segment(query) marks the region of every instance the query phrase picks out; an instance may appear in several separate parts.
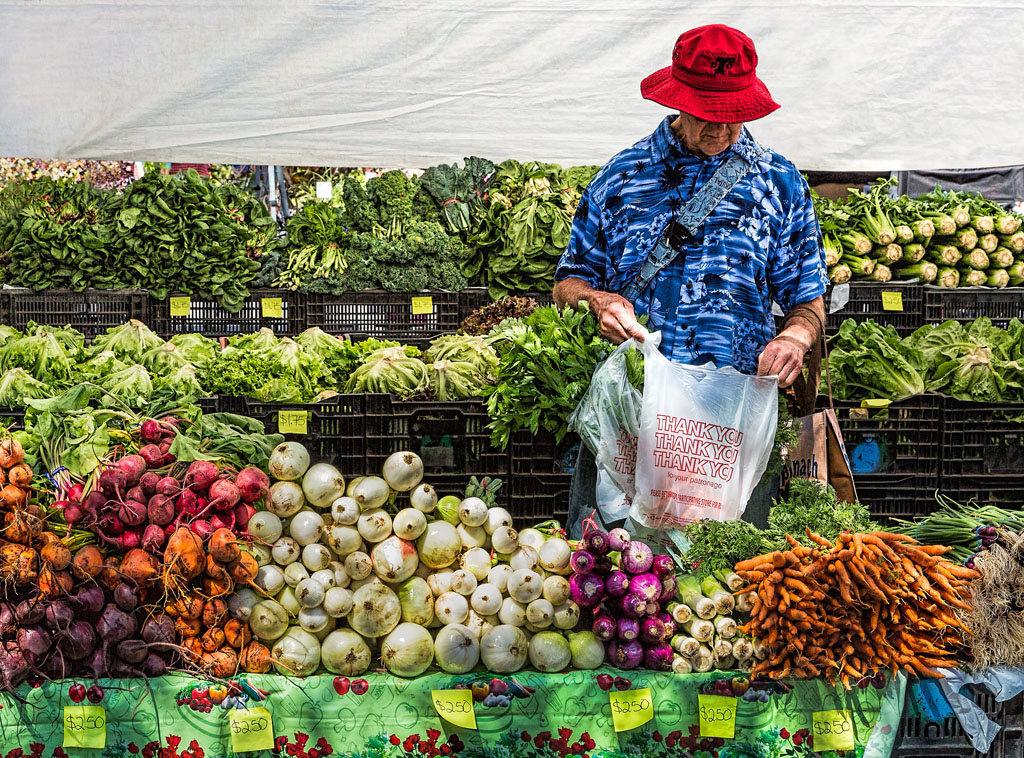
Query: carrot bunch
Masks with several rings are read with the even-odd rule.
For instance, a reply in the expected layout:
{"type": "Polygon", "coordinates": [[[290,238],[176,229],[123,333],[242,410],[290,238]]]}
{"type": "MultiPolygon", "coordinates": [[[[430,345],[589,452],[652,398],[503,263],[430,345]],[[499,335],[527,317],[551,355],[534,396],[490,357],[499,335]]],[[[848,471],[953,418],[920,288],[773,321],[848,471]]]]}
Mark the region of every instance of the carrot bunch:
{"type": "Polygon", "coordinates": [[[842,533],[833,543],[807,529],[807,535],[818,547],[806,547],[787,534],[790,550],[775,552],[737,563],[736,572],[750,584],[735,594],[754,593],[750,621],[739,629],[760,639],[769,654],[753,669],[752,676],[807,678],[819,677],[846,685],[884,669],[925,678],[941,677],[934,669],[955,667],[968,650],[966,630],[955,615],[955,609],[969,609],[968,581],[978,574],[940,557],[951,549],[943,546],[921,546],[908,536],[886,532],[842,533]]]}

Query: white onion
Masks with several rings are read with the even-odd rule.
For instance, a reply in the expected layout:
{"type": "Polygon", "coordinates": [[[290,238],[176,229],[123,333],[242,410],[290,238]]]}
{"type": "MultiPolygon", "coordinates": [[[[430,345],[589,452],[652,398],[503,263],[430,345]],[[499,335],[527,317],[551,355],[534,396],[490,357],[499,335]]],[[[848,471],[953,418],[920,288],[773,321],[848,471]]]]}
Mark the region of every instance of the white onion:
{"type": "Polygon", "coordinates": [[[275,597],[275,600],[288,612],[290,616],[295,616],[302,607],[295,594],[293,587],[286,585],[281,590],[275,597]]]}
{"type": "Polygon", "coordinates": [[[581,670],[592,670],[598,668],[604,663],[605,655],[605,648],[602,642],[589,630],[568,634],[568,641],[571,654],[572,667],[581,670]]]}
{"type": "Polygon", "coordinates": [[[471,609],[465,626],[479,639],[485,633],[492,628],[500,624],[497,614],[487,615],[481,615],[471,609]]]}
{"type": "Polygon", "coordinates": [[[354,592],[364,585],[374,583],[379,584],[383,584],[379,577],[371,573],[371,575],[359,580],[354,580],[351,582],[349,587],[350,591],[354,592]]]}
{"type": "Polygon", "coordinates": [[[309,573],[305,566],[300,562],[296,561],[286,566],[283,572],[284,582],[290,587],[296,587],[302,581],[309,578],[309,573]]]}
{"type": "Polygon", "coordinates": [[[323,539],[333,552],[340,557],[344,557],[358,550],[362,542],[361,536],[358,530],[352,526],[334,524],[324,529],[323,539]]]}
{"type": "Polygon", "coordinates": [[[434,606],[434,611],[438,619],[445,624],[457,623],[462,624],[467,620],[469,609],[468,601],[464,596],[450,590],[436,599],[434,606]]]}
{"type": "Polygon", "coordinates": [[[298,614],[299,625],[308,632],[314,633],[321,632],[331,624],[332,617],[328,615],[323,607],[319,605],[314,607],[305,607],[301,608],[298,614]]]}
{"type": "Polygon", "coordinates": [[[345,494],[345,481],[339,470],[330,463],[319,462],[310,467],[303,476],[302,487],[304,495],[313,506],[320,508],[327,508],[337,499],[345,494]]]}
{"type": "Polygon", "coordinates": [[[381,646],[381,653],[384,666],[390,673],[404,677],[414,677],[420,675],[434,662],[434,641],[429,632],[421,625],[406,622],[398,625],[384,640],[381,646]]]}
{"type": "Polygon", "coordinates": [[[301,487],[293,481],[278,481],[271,486],[266,501],[266,509],[280,517],[289,517],[300,511],[305,502],[305,500],[301,487]]]}
{"type": "Polygon", "coordinates": [[[331,553],[326,546],[318,543],[305,545],[302,550],[302,563],[311,571],[317,571],[326,568],[332,560],[331,553]]]}
{"type": "Polygon", "coordinates": [[[510,597],[505,597],[503,601],[498,613],[498,617],[502,624],[516,626],[522,626],[525,622],[525,612],[526,606],[510,597]]]}
{"type": "Polygon", "coordinates": [[[409,497],[411,506],[415,509],[424,513],[431,513],[435,508],[438,500],[438,496],[436,491],[430,484],[421,484],[411,491],[409,497]]]}
{"type": "Polygon", "coordinates": [[[285,582],[284,574],[278,566],[271,564],[261,567],[258,571],[254,581],[257,585],[269,594],[274,595],[284,586],[285,582]]]}
{"type": "Polygon", "coordinates": [[[374,476],[362,477],[357,486],[353,488],[351,496],[356,502],[361,510],[369,510],[382,507],[391,495],[391,491],[386,481],[380,477],[374,476]]]}
{"type": "Polygon", "coordinates": [[[476,589],[478,583],[475,575],[463,569],[460,569],[453,572],[451,589],[459,594],[466,596],[471,596],[476,589]]]}
{"type": "Polygon", "coordinates": [[[391,488],[399,492],[407,492],[413,489],[422,480],[423,472],[423,463],[420,457],[414,453],[407,451],[400,451],[389,456],[383,466],[383,478],[391,488]]]}
{"type": "Polygon", "coordinates": [[[325,591],[330,588],[336,586],[334,570],[331,566],[337,562],[332,561],[327,568],[319,570],[311,574],[310,578],[320,583],[323,587],[325,591]]]}
{"type": "Polygon", "coordinates": [[[358,476],[349,480],[347,484],[346,489],[345,495],[351,498],[355,487],[366,477],[363,476],[358,476]]]}
{"type": "Polygon", "coordinates": [[[276,446],[269,457],[268,471],[273,478],[280,480],[296,480],[303,476],[310,464],[310,458],[307,450],[302,444],[292,441],[287,441],[276,446]]]}
{"type": "Polygon", "coordinates": [[[353,525],[357,522],[360,511],[360,509],[354,498],[346,496],[337,498],[332,504],[331,515],[334,523],[344,525],[353,525]]]}
{"type": "Polygon", "coordinates": [[[401,615],[401,604],[396,594],[388,587],[379,583],[369,583],[358,588],[353,595],[353,607],[349,617],[349,625],[357,632],[366,637],[378,637],[388,634],[398,625],[401,615]]]}
{"type": "Polygon", "coordinates": [[[570,586],[568,581],[562,576],[549,576],[544,581],[542,589],[542,596],[556,607],[565,603],[570,598],[570,586]]]}
{"type": "Polygon", "coordinates": [[[434,620],[434,609],[433,596],[429,586],[425,580],[419,577],[412,577],[406,581],[399,587],[397,593],[402,607],[402,621],[428,626],[434,620]]]}
{"type": "Polygon", "coordinates": [[[509,559],[510,566],[515,570],[525,569],[532,570],[538,566],[539,560],[539,556],[538,551],[529,546],[520,544],[519,549],[512,553],[509,559]]]}
{"type": "Polygon", "coordinates": [[[296,596],[301,606],[305,608],[310,608],[320,606],[323,601],[325,593],[325,588],[319,582],[312,578],[307,578],[298,583],[295,588],[296,596]]]}
{"type": "Polygon", "coordinates": [[[543,585],[541,578],[536,572],[526,568],[513,571],[508,580],[507,591],[510,597],[523,604],[527,604],[540,597],[543,585]]]}
{"type": "Polygon", "coordinates": [[[483,581],[486,577],[491,568],[491,560],[489,552],[482,548],[473,548],[462,554],[460,561],[460,566],[474,575],[478,581],[483,581]]]}
{"type": "Polygon", "coordinates": [[[249,623],[254,634],[259,638],[272,640],[278,638],[288,629],[289,615],[286,609],[274,600],[267,599],[259,602],[254,605],[249,617],[249,623]]]}
{"type": "Polygon", "coordinates": [[[392,536],[377,544],[370,553],[374,571],[382,580],[389,582],[402,582],[413,575],[418,564],[418,556],[414,544],[398,537],[392,536]]]}
{"type": "Polygon", "coordinates": [[[568,641],[558,632],[543,631],[534,635],[530,641],[528,651],[530,661],[533,667],[542,672],[559,672],[568,667],[572,657],[571,651],[568,641]]]}
{"type": "Polygon", "coordinates": [[[257,594],[249,587],[239,587],[228,597],[227,602],[228,610],[232,617],[244,621],[248,621],[250,615],[253,607],[259,600],[257,594]]]}
{"type": "Polygon", "coordinates": [[[324,525],[322,516],[316,512],[303,510],[293,516],[289,525],[289,535],[300,545],[305,546],[319,541],[323,533],[324,525]]]}
{"type": "Polygon", "coordinates": [[[374,543],[382,541],[390,535],[392,530],[392,521],[390,515],[382,509],[378,508],[364,511],[359,517],[357,524],[360,535],[368,542],[374,543]]]}
{"type": "Polygon", "coordinates": [[[347,616],[351,610],[353,602],[353,596],[350,590],[334,587],[327,590],[324,597],[323,608],[328,615],[335,618],[341,618],[347,616]]]}
{"type": "Polygon", "coordinates": [[[566,630],[574,628],[578,622],[580,617],[580,610],[577,604],[572,601],[568,601],[562,605],[555,607],[554,625],[559,629],[566,630]]]}
{"type": "Polygon", "coordinates": [[[570,570],[570,562],[571,548],[565,540],[558,538],[552,538],[545,542],[538,551],[540,565],[547,571],[558,574],[570,570]]]}
{"type": "Polygon", "coordinates": [[[507,591],[507,582],[509,577],[512,573],[511,567],[507,564],[497,564],[489,570],[487,577],[487,581],[495,586],[503,593],[507,591]]]}
{"type": "Polygon", "coordinates": [[[365,579],[372,573],[372,563],[369,555],[361,551],[355,551],[346,556],[344,563],[344,567],[349,576],[352,581],[365,579]]]}
{"type": "Polygon", "coordinates": [[[479,643],[476,635],[467,627],[461,624],[452,624],[444,627],[438,632],[434,644],[434,655],[438,666],[446,672],[452,674],[463,674],[472,670],[477,664],[479,660],[479,643]]]}
{"type": "Polygon", "coordinates": [[[499,507],[489,507],[487,514],[487,519],[483,525],[488,534],[491,535],[501,526],[507,526],[511,527],[513,522],[512,517],[506,509],[499,507]]]}
{"type": "Polygon", "coordinates": [[[539,629],[544,629],[548,627],[552,624],[554,615],[554,607],[551,602],[542,598],[538,598],[530,603],[526,609],[526,619],[529,624],[539,629]]]}
{"type": "Polygon", "coordinates": [[[459,510],[459,518],[462,523],[470,527],[482,527],[487,520],[488,516],[488,508],[485,502],[481,499],[477,497],[467,497],[460,503],[459,510]]]}
{"type": "Polygon", "coordinates": [[[290,564],[298,560],[301,554],[301,548],[296,541],[289,537],[280,537],[274,544],[272,548],[272,557],[277,564],[285,566],[290,564]]]}
{"type": "Polygon", "coordinates": [[[506,555],[510,555],[519,549],[518,535],[516,531],[509,526],[499,526],[491,535],[491,539],[492,545],[497,552],[506,555]]]}
{"type": "Polygon", "coordinates": [[[332,561],[327,570],[332,570],[334,575],[334,586],[341,588],[347,588],[351,580],[343,564],[337,561],[332,561]]]}
{"type": "Polygon", "coordinates": [[[274,513],[270,511],[259,511],[252,516],[248,523],[248,532],[256,538],[264,542],[271,543],[275,542],[282,534],[282,526],[280,518],[274,513]]]}
{"type": "Polygon", "coordinates": [[[481,615],[492,615],[498,613],[502,604],[502,593],[495,585],[487,583],[477,585],[471,596],[470,603],[474,611],[481,615]]]}
{"type": "Polygon", "coordinates": [[[528,621],[521,627],[527,635],[528,640],[532,639],[532,635],[539,632],[543,631],[544,629],[533,624],[528,621]]]}
{"type": "Polygon", "coordinates": [[[463,547],[467,549],[481,548],[488,543],[488,536],[482,527],[470,527],[461,523],[457,525],[457,531],[463,547]]]}
{"type": "Polygon", "coordinates": [[[314,636],[300,627],[291,627],[284,635],[273,644],[272,655],[275,660],[275,667],[280,674],[305,676],[315,672],[320,662],[320,643],[314,636]]]}
{"type": "Polygon", "coordinates": [[[521,546],[529,546],[538,551],[547,538],[543,533],[536,529],[532,528],[523,529],[519,534],[519,542],[521,546]]]}
{"type": "Polygon", "coordinates": [[[272,545],[253,542],[246,548],[256,560],[258,565],[262,567],[273,562],[272,552],[271,551],[272,545]]]}
{"type": "Polygon", "coordinates": [[[406,540],[414,540],[421,536],[426,529],[427,521],[424,513],[413,508],[407,508],[398,512],[393,520],[393,531],[399,537],[406,540]]]}
{"type": "Polygon", "coordinates": [[[442,569],[437,571],[433,571],[426,579],[427,582],[434,596],[437,597],[451,590],[451,584],[454,571],[450,569],[442,569]]]}
{"type": "Polygon", "coordinates": [[[444,521],[435,521],[428,524],[425,532],[419,539],[417,545],[420,559],[423,563],[432,568],[443,568],[454,562],[462,547],[462,542],[455,527],[444,521]]]}
{"type": "Polygon", "coordinates": [[[324,667],[333,674],[348,676],[358,676],[367,670],[371,661],[371,652],[365,641],[359,634],[347,629],[341,629],[331,632],[323,641],[321,647],[321,657],[324,667]]]}
{"type": "Polygon", "coordinates": [[[523,632],[517,627],[503,624],[492,629],[483,635],[481,642],[481,658],[486,669],[496,673],[511,673],[519,670],[525,664],[528,654],[528,642],[523,632]]]}

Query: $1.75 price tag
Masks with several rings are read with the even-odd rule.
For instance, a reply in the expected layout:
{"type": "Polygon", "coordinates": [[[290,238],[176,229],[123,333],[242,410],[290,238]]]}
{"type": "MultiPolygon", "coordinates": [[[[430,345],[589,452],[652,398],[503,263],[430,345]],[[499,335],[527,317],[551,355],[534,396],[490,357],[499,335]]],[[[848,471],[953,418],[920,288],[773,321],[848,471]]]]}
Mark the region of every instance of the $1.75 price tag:
{"type": "Polygon", "coordinates": [[[820,752],[828,750],[849,750],[855,748],[855,743],[852,716],[849,710],[829,710],[827,711],[817,711],[812,714],[812,728],[811,732],[814,739],[813,747],[816,752],[820,752]]]}
{"type": "Polygon", "coordinates": [[[189,316],[191,307],[190,296],[175,296],[169,298],[170,315],[173,317],[185,317],[189,316]]]}
{"type": "Polygon", "coordinates": [[[102,706],[90,705],[88,706],[66,706],[63,710],[63,720],[64,730],[63,747],[97,749],[105,748],[106,734],[105,710],[102,706]]]}
{"type": "Polygon", "coordinates": [[[261,299],[261,313],[263,318],[274,319],[279,319],[283,318],[283,314],[282,299],[278,297],[265,297],[261,299]]]}
{"type": "Polygon", "coordinates": [[[636,728],[650,721],[654,717],[653,702],[650,687],[642,689],[610,692],[609,696],[614,730],[620,732],[636,728]]]}
{"type": "Polygon", "coordinates": [[[471,729],[477,729],[471,690],[467,689],[459,690],[432,690],[431,694],[434,707],[440,717],[456,726],[471,729]]]}
{"type": "Polygon", "coordinates": [[[424,315],[433,313],[433,305],[431,296],[418,296],[411,298],[411,311],[413,315],[424,315]]]}
{"type": "Polygon", "coordinates": [[[700,736],[728,739],[733,739],[735,735],[737,697],[698,694],[698,709],[700,736]]]}
{"type": "Polygon", "coordinates": [[[274,749],[274,738],[271,712],[262,706],[255,708],[238,710],[234,709],[228,710],[232,748],[234,752],[246,752],[274,749]]]}
{"type": "Polygon", "coordinates": [[[307,434],[308,430],[308,418],[306,410],[282,410],[278,412],[278,432],[281,434],[307,434]]]}

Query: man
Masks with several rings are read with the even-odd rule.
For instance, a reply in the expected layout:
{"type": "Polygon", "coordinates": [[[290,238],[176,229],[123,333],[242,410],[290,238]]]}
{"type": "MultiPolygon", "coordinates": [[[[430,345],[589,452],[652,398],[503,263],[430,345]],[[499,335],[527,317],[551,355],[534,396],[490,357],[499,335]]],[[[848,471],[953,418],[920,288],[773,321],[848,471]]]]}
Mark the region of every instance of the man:
{"type": "MultiPolygon", "coordinates": [[[[662,331],[661,351],[674,362],[731,366],[747,374],[777,375],[782,388],[792,384],[823,328],[827,273],[809,188],[796,168],[780,155],[757,144],[742,124],[768,115],[779,107],[756,75],[757,56],[752,41],[741,32],[720,24],[690,30],[677,39],[672,63],[642,81],[641,95],[678,112],[664,119],[654,133],[620,153],[601,169],[584,193],[574,219],[570,240],[555,272],[554,300],[561,306],[586,301],[598,317],[604,335],[616,344],[630,337],[642,340],[645,332],[636,318],[647,314],[649,331],[662,331]],[[772,303],[778,303],[786,315],[782,331],[776,334],[772,303]]],[[[584,450],[574,479],[569,518],[571,531],[578,534],[580,521],[593,512],[595,471],[592,455],[584,450]]]]}

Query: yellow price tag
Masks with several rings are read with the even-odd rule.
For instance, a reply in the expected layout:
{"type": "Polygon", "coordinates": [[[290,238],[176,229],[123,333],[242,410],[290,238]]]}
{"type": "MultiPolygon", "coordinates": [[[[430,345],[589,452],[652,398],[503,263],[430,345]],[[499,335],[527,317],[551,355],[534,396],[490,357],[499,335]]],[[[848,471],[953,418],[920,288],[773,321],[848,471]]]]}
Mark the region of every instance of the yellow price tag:
{"type": "Polygon", "coordinates": [[[816,752],[831,750],[852,750],[855,746],[854,732],[852,718],[849,710],[830,710],[826,711],[817,711],[812,713],[812,728],[811,732],[814,739],[813,748],[816,752]]]}
{"type": "Polygon", "coordinates": [[[282,410],[278,412],[278,432],[281,434],[300,434],[305,435],[308,431],[308,415],[306,410],[282,410]]]}
{"type": "Polygon", "coordinates": [[[609,694],[614,730],[620,732],[636,728],[646,723],[652,719],[654,714],[652,697],[650,688],[643,689],[611,692],[609,694]]]}
{"type": "Polygon", "coordinates": [[[283,318],[282,298],[275,298],[267,297],[261,299],[262,318],[268,318],[279,319],[283,318]]]}
{"type": "Polygon", "coordinates": [[[411,297],[411,307],[413,315],[420,315],[431,314],[433,310],[432,296],[424,296],[420,297],[411,297]]]}
{"type": "Polygon", "coordinates": [[[106,740],[106,725],[105,710],[102,706],[94,705],[86,706],[65,706],[63,712],[64,736],[62,746],[66,748],[78,748],[101,749],[105,748],[106,740]]]}
{"type": "Polygon", "coordinates": [[[434,707],[440,717],[456,726],[471,729],[477,729],[471,690],[467,689],[459,690],[432,690],[431,694],[434,707]]]}
{"type": "Polygon", "coordinates": [[[265,706],[241,710],[233,709],[228,710],[230,731],[232,748],[234,752],[246,752],[274,749],[274,739],[271,713],[265,706]]]}
{"type": "Polygon", "coordinates": [[[871,398],[862,400],[861,404],[861,408],[872,409],[883,409],[889,407],[891,400],[879,398],[871,398]]]}
{"type": "Polygon", "coordinates": [[[170,315],[173,317],[185,317],[189,315],[191,305],[189,296],[178,296],[169,298],[170,303],[170,315]]]}
{"type": "Polygon", "coordinates": [[[902,292],[896,291],[881,291],[882,307],[884,311],[903,311],[902,292]]]}
{"type": "Polygon", "coordinates": [[[700,736],[728,739],[734,739],[736,717],[737,697],[698,694],[698,709],[700,736]]]}

